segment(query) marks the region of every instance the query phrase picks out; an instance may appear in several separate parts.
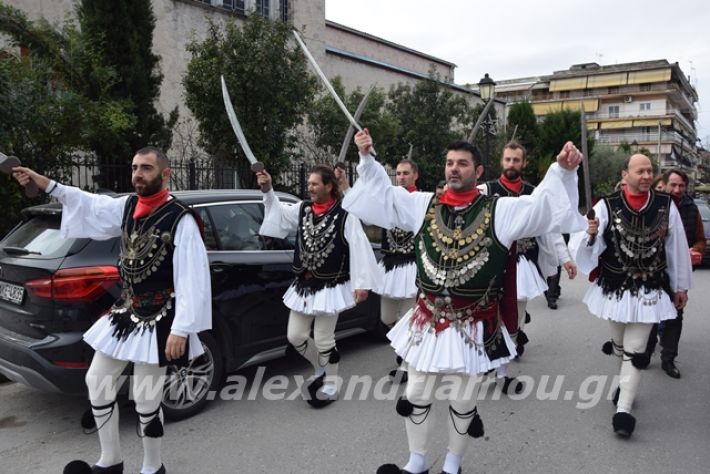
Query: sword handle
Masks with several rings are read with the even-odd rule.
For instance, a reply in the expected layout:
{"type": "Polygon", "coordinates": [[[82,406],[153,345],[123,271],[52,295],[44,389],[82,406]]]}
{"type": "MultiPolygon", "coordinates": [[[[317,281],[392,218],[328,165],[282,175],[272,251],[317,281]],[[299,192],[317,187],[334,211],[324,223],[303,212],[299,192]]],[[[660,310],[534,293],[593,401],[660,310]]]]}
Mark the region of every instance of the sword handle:
{"type": "MultiPolygon", "coordinates": [[[[592,220],[596,218],[595,212],[593,208],[590,208],[586,215],[587,219],[592,220]]],[[[593,234],[592,236],[591,234],[588,240],[588,246],[592,246],[594,245],[596,240],[597,234],[593,234]]]]}

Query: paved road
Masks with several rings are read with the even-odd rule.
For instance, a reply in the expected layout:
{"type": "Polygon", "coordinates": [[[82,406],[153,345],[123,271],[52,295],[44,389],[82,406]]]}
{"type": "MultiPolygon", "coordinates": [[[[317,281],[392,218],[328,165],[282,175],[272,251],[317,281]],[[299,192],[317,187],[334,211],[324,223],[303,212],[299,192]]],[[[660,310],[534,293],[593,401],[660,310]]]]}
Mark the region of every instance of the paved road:
{"type": "MultiPolygon", "coordinates": [[[[612,404],[607,400],[615,386],[609,376],[617,373],[618,362],[600,352],[601,345],[608,337],[607,324],[590,316],[579,301],[587,286],[583,280],[564,282],[559,311],[548,310],[541,300],[531,303],[532,322],[527,330],[531,341],[522,360],[513,365],[512,372],[532,377],[522,400],[514,400],[490,390],[478,406],[486,429],[486,437],[474,441],[464,463],[464,472],[510,473],[515,472],[538,473],[610,472],[622,473],[705,472],[710,464],[710,346],[707,342],[710,331],[710,269],[695,272],[695,288],[691,293],[678,365],[684,377],[677,382],[662,373],[657,355],[644,373],[636,405],[637,429],[630,441],[615,438],[611,430],[612,404]],[[560,384],[558,397],[544,395],[554,391],[555,383],[560,384]]],[[[343,376],[373,376],[373,388],[365,391],[364,400],[342,400],[320,411],[310,409],[301,399],[288,400],[296,391],[295,376],[309,376],[309,369],[299,361],[277,360],[263,367],[240,371],[223,392],[233,400],[216,399],[203,413],[191,419],[167,425],[163,451],[167,469],[172,473],[374,473],[378,465],[388,461],[402,462],[408,456],[402,419],[393,412],[397,386],[376,382],[393,367],[393,355],[388,346],[362,334],[341,343],[343,376]],[[251,386],[240,396],[240,376],[252,380],[261,373],[265,379],[280,374],[289,378],[259,384],[250,400],[251,386]]],[[[14,383],[0,384],[0,472],[35,473],[57,473],[72,458],[94,459],[98,452],[97,436],[82,436],[78,421],[86,405],[83,399],[39,392],[14,383]]],[[[121,410],[121,429],[127,472],[138,472],[142,446],[134,431],[135,414],[129,405],[121,410]]],[[[435,404],[436,421],[432,457],[437,473],[445,454],[445,404],[435,404]]]]}

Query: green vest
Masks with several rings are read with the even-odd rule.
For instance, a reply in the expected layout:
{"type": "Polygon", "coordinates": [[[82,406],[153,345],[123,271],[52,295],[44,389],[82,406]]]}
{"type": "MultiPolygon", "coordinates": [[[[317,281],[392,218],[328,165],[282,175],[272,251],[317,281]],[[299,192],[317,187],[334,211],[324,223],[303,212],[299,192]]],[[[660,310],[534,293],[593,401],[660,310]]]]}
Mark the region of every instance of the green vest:
{"type": "Polygon", "coordinates": [[[505,265],[509,250],[498,241],[493,230],[493,216],[498,197],[479,195],[469,206],[458,211],[449,206],[438,204],[434,198],[429,207],[424,223],[415,238],[415,246],[417,271],[417,284],[420,290],[439,295],[451,295],[481,300],[481,305],[491,299],[497,299],[502,284],[505,265]]]}

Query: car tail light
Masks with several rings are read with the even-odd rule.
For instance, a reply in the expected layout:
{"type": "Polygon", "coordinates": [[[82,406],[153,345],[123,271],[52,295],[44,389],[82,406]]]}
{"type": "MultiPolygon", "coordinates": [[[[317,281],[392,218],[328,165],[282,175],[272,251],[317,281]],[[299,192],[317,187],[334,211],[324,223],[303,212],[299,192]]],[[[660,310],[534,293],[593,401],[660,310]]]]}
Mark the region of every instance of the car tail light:
{"type": "Polygon", "coordinates": [[[37,297],[71,301],[82,300],[94,300],[120,280],[118,269],[114,266],[98,266],[96,267],[84,267],[64,269],[57,271],[50,277],[28,281],[25,285],[29,291],[37,297]]]}
{"type": "Polygon", "coordinates": [[[78,369],[84,369],[89,368],[89,362],[79,362],[69,361],[55,360],[51,363],[61,368],[78,369]]]}

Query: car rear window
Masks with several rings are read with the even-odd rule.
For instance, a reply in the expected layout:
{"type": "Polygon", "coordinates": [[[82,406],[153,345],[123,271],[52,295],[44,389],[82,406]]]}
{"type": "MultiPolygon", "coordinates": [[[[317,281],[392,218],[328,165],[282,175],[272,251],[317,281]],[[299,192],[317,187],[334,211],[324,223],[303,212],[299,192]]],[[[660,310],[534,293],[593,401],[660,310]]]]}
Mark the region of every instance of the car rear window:
{"type": "Polygon", "coordinates": [[[17,227],[0,242],[0,248],[11,247],[28,251],[27,257],[40,258],[58,258],[66,256],[75,239],[65,239],[60,237],[59,229],[60,227],[60,218],[57,216],[34,216],[31,219],[17,227]]]}

